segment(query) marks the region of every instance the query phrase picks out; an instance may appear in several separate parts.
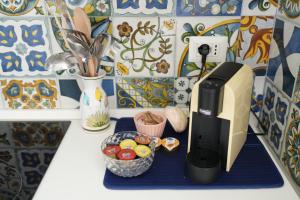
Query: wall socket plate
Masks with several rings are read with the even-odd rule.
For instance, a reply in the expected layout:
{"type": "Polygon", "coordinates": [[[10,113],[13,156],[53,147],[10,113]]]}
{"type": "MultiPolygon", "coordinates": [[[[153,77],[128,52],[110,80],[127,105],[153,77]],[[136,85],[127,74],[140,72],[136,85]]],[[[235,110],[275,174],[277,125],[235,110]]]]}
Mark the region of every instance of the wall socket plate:
{"type": "Polygon", "coordinates": [[[207,56],[206,62],[224,62],[226,61],[226,57],[228,45],[228,38],[225,36],[193,36],[189,37],[189,54],[188,58],[189,62],[201,63],[202,56],[199,54],[198,49],[202,44],[206,44],[210,46],[210,51],[208,55],[207,56]]]}

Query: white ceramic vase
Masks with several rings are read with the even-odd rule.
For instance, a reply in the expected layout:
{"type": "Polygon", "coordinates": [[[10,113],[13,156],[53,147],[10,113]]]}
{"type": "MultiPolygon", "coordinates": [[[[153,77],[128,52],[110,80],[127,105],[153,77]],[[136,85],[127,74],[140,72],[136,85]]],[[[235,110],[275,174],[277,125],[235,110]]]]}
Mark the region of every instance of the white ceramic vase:
{"type": "Polygon", "coordinates": [[[79,76],[83,84],[83,88],[82,93],[80,99],[81,121],[81,125],[85,130],[92,131],[97,131],[102,130],[108,127],[110,123],[109,111],[108,100],[107,96],[101,85],[102,83],[102,79],[106,74],[104,70],[99,70],[98,76],[94,77],[89,77],[79,76]]]}

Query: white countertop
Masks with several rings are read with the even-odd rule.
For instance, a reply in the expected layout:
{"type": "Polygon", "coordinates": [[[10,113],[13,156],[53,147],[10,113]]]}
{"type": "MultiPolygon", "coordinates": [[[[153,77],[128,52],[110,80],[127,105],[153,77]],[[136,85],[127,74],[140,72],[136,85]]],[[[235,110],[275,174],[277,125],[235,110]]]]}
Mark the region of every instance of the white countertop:
{"type": "MultiPolygon", "coordinates": [[[[17,120],[70,120],[71,124],[37,191],[33,200],[98,200],[106,198],[110,200],[131,199],[137,197],[147,200],[167,198],[172,200],[189,198],[189,200],[198,199],[247,200],[259,199],[266,200],[280,200],[285,199],[290,200],[299,199],[283,172],[278,164],[278,160],[271,155],[277,166],[284,180],[284,186],[280,188],[268,189],[257,189],[209,190],[140,190],[132,191],[108,190],[102,184],[105,171],[105,167],[101,153],[100,144],[104,138],[113,133],[115,125],[113,120],[111,126],[103,132],[93,133],[85,132],[80,126],[80,116],[78,110],[54,110],[40,111],[42,110],[23,111],[1,110],[0,121],[17,120]]],[[[118,118],[126,116],[131,116],[140,110],[133,109],[112,110],[112,116],[118,118]]],[[[251,118],[250,125],[256,122],[251,118]]],[[[260,139],[264,145],[264,140],[260,139]]]]}

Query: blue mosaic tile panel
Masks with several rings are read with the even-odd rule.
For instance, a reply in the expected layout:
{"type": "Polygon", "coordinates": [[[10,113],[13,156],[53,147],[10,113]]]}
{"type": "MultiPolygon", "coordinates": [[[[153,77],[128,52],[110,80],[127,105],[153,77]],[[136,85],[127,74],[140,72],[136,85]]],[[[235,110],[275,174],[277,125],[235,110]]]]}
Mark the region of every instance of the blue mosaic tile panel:
{"type": "Polygon", "coordinates": [[[10,75],[19,76],[30,75],[28,76],[39,75],[51,75],[45,68],[45,63],[47,58],[50,54],[50,47],[47,30],[46,24],[44,20],[31,20],[10,20],[0,21],[0,74],[5,76],[10,75]]]}

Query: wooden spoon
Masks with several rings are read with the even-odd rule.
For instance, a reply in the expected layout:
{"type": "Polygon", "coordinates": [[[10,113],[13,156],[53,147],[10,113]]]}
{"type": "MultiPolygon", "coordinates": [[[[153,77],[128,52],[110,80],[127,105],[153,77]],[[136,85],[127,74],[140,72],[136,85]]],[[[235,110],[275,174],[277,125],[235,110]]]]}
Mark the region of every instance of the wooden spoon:
{"type": "Polygon", "coordinates": [[[94,77],[96,76],[97,60],[95,57],[91,56],[92,57],[88,58],[88,63],[87,61],[88,67],[88,76],[90,77],[94,77]]]}
{"type": "Polygon", "coordinates": [[[91,41],[91,24],[89,18],[82,8],[78,7],[74,9],[74,13],[73,22],[76,30],[83,32],[85,34],[89,41],[91,41]]]}

